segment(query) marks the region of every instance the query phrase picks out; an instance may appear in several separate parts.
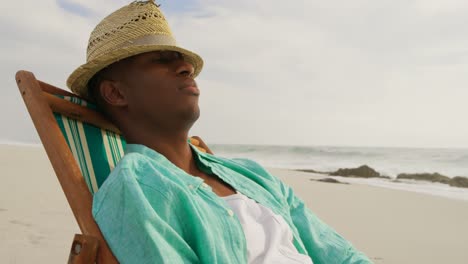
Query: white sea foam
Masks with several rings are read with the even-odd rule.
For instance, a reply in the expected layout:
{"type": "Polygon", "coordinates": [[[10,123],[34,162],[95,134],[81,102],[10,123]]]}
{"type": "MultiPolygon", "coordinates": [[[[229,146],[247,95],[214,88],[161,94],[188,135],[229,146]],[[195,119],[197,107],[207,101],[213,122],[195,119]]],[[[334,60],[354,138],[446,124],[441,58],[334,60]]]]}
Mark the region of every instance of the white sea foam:
{"type": "Polygon", "coordinates": [[[31,143],[19,142],[3,140],[0,140],[0,145],[15,146],[33,147],[42,147],[42,144],[40,143],[31,143]]]}
{"type": "Polygon", "coordinates": [[[392,189],[408,191],[427,194],[443,197],[460,200],[468,201],[468,188],[463,188],[453,187],[446,184],[438,183],[434,183],[421,181],[411,180],[399,180],[396,182],[390,180],[375,178],[366,179],[362,178],[355,178],[335,176],[330,177],[343,182],[358,184],[362,184],[392,189]]]}

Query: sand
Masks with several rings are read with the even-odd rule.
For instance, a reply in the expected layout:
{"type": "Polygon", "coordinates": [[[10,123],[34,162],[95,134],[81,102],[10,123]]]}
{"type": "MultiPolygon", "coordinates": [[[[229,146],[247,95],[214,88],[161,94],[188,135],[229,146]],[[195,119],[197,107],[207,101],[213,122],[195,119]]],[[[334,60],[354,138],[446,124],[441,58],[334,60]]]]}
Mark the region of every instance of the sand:
{"type": "MultiPolygon", "coordinates": [[[[286,170],[270,169],[272,173],[287,182],[316,214],[354,244],[359,249],[364,252],[376,263],[468,263],[468,202],[415,193],[356,184],[347,185],[317,182],[309,179],[323,177],[320,175],[286,170]]],[[[3,182],[0,186],[0,263],[65,263],[73,236],[79,230],[66,201],[63,193],[42,147],[10,146],[0,145],[0,162],[3,182]]]]}
{"type": "Polygon", "coordinates": [[[42,147],[24,147],[0,146],[0,165],[3,182],[0,187],[0,263],[66,263],[74,234],[80,232],[48,159],[42,147]]]}
{"type": "Polygon", "coordinates": [[[355,247],[364,252],[376,263],[468,263],[468,202],[423,194],[364,185],[354,184],[349,185],[311,181],[310,178],[320,178],[324,176],[285,170],[269,170],[273,174],[278,176],[290,185],[306,203],[313,212],[342,235],[353,243],[355,247]]]}

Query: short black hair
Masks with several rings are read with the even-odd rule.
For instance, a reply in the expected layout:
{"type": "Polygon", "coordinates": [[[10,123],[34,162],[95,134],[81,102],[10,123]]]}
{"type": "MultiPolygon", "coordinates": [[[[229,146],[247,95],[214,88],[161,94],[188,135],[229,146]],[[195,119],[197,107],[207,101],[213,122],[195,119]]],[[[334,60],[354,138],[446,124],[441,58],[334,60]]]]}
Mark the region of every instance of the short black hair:
{"type": "Polygon", "coordinates": [[[109,105],[103,97],[100,90],[101,83],[106,80],[111,80],[120,79],[115,76],[119,76],[119,69],[122,69],[122,67],[127,67],[129,62],[133,61],[134,55],[115,62],[107,66],[96,73],[88,82],[87,87],[88,91],[88,95],[91,100],[96,106],[98,111],[102,113],[106,118],[115,123],[115,120],[109,112],[109,105]]]}
{"type": "Polygon", "coordinates": [[[108,110],[106,106],[106,102],[102,96],[100,89],[100,84],[101,86],[102,81],[109,79],[107,74],[105,73],[107,69],[106,67],[95,74],[88,82],[87,86],[88,92],[88,96],[92,102],[96,105],[97,110],[101,113],[107,118],[112,121],[114,121],[108,110]]]}

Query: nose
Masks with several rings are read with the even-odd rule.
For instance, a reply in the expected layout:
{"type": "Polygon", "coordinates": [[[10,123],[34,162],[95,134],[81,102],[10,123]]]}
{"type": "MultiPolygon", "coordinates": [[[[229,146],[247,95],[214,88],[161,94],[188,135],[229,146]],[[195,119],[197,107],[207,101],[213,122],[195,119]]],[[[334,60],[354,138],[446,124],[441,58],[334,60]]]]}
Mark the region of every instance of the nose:
{"type": "Polygon", "coordinates": [[[177,64],[176,72],[178,76],[179,75],[189,77],[193,77],[194,73],[194,68],[192,64],[184,60],[179,60],[177,64]]]}

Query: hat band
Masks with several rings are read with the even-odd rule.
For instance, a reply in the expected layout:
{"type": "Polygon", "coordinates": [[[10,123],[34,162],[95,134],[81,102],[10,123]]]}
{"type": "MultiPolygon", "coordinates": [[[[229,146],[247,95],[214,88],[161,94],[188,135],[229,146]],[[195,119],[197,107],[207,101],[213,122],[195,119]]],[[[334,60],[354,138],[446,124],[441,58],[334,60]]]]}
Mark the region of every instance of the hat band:
{"type": "Polygon", "coordinates": [[[117,49],[121,48],[125,48],[133,46],[148,45],[168,45],[175,46],[177,45],[175,40],[173,37],[166,35],[159,35],[154,34],[150,35],[147,35],[131,40],[126,41],[120,45],[116,47],[117,49]]]}

